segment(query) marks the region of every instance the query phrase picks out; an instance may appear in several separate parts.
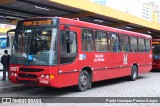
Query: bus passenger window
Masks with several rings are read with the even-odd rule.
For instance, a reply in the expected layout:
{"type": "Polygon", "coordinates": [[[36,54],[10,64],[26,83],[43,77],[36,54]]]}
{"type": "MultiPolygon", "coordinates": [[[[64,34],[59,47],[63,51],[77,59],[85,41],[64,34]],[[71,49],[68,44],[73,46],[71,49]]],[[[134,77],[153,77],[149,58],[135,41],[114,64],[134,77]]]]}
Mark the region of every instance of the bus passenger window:
{"type": "Polygon", "coordinates": [[[150,50],[150,46],[151,48],[150,44],[150,40],[145,40],[145,42],[146,52],[149,52],[150,50]]]}
{"type": "Polygon", "coordinates": [[[127,35],[120,35],[120,41],[121,51],[128,52],[129,50],[129,40],[127,35]]]}
{"type": "Polygon", "coordinates": [[[82,34],[82,50],[85,51],[93,51],[94,49],[93,36],[93,31],[91,30],[83,29],[82,34]]]}
{"type": "Polygon", "coordinates": [[[96,34],[95,41],[96,47],[96,51],[101,52],[108,51],[107,37],[107,34],[103,32],[97,32],[96,34]]]}
{"type": "Polygon", "coordinates": [[[134,37],[130,37],[130,51],[133,52],[138,52],[138,49],[137,38],[134,37]]]}
{"type": "Polygon", "coordinates": [[[139,52],[145,52],[145,44],[144,39],[139,38],[138,40],[139,52]]]}
{"type": "Polygon", "coordinates": [[[110,35],[110,39],[109,44],[110,42],[110,51],[115,52],[119,52],[120,50],[120,48],[119,45],[120,47],[119,42],[119,38],[117,34],[113,33],[111,34],[110,35]]]}

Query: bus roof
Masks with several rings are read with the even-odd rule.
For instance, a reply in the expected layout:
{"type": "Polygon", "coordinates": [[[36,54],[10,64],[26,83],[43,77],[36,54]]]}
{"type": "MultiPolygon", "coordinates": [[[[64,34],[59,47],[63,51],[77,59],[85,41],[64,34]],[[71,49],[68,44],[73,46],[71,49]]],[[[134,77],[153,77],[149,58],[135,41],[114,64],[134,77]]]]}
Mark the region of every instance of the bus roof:
{"type": "Polygon", "coordinates": [[[125,30],[111,27],[100,25],[92,23],[90,23],[82,21],[65,18],[62,18],[60,17],[62,23],[60,24],[64,24],[77,25],[81,27],[94,29],[101,30],[106,30],[110,32],[116,32],[122,34],[132,35],[146,38],[151,38],[149,39],[153,38],[149,35],[135,32],[125,30]]]}

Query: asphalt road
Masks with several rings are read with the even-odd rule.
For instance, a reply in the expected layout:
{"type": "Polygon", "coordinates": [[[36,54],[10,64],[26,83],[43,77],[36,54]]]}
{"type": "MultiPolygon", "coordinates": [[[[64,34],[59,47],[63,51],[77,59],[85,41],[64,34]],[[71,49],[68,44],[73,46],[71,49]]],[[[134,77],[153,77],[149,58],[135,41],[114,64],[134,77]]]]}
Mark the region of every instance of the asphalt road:
{"type": "MultiPolygon", "coordinates": [[[[35,87],[30,87],[30,89],[21,90],[21,91],[8,92],[4,92],[0,94],[0,97],[51,97],[49,100],[52,101],[52,98],[54,99],[53,97],[160,97],[160,71],[155,71],[153,72],[146,73],[144,74],[140,74],[138,79],[135,81],[130,81],[126,78],[121,78],[103,81],[98,82],[94,83],[92,88],[84,92],[76,92],[74,89],[74,87],[69,87],[58,89],[53,88],[35,87]]],[[[125,104],[122,105],[126,105],[137,106],[137,104],[125,104]]],[[[121,105],[123,104],[110,104],[110,103],[107,105],[121,105]]],[[[147,106],[149,105],[148,104],[141,104],[143,103],[139,104],[143,106],[145,105],[147,106]]],[[[73,106],[78,104],[71,103],[70,105],[73,106]]],[[[96,104],[93,105],[98,105],[101,106],[106,104],[96,104]]],[[[150,105],[160,105],[160,102],[159,104],[155,104],[151,103],[153,104],[149,104],[150,105]]],[[[94,106],[92,105],[94,104],[87,103],[87,105],[89,105],[94,106]]],[[[58,106],[64,105],[58,103],[58,106]]],[[[47,105],[52,105],[50,104],[49,104],[47,105]]]]}

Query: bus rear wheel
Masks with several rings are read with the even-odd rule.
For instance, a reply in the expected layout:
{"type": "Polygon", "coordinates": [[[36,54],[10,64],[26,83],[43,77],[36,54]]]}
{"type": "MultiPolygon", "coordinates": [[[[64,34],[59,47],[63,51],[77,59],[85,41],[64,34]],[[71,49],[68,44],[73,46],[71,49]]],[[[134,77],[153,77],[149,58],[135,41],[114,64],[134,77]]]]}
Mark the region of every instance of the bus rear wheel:
{"type": "Polygon", "coordinates": [[[138,77],[138,69],[136,65],[133,65],[131,69],[131,78],[130,76],[131,81],[135,81],[138,77]]]}
{"type": "Polygon", "coordinates": [[[91,81],[90,83],[90,78],[89,74],[86,70],[82,70],[82,71],[79,76],[77,88],[78,91],[82,92],[88,89],[90,85],[91,81]]]}

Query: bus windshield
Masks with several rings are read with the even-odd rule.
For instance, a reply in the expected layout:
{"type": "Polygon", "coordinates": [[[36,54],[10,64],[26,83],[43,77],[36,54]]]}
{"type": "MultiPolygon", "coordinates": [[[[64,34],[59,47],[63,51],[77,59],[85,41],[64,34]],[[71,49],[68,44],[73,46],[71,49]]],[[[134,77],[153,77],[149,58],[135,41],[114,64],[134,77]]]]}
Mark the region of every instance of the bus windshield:
{"type": "Polygon", "coordinates": [[[41,28],[35,28],[29,29],[29,28],[18,30],[16,31],[13,44],[12,49],[11,63],[13,64],[17,64],[34,65],[56,65],[57,63],[57,28],[49,27],[45,27],[41,28]]]}
{"type": "Polygon", "coordinates": [[[160,59],[160,45],[154,45],[152,46],[153,50],[153,59],[160,59]]]}

